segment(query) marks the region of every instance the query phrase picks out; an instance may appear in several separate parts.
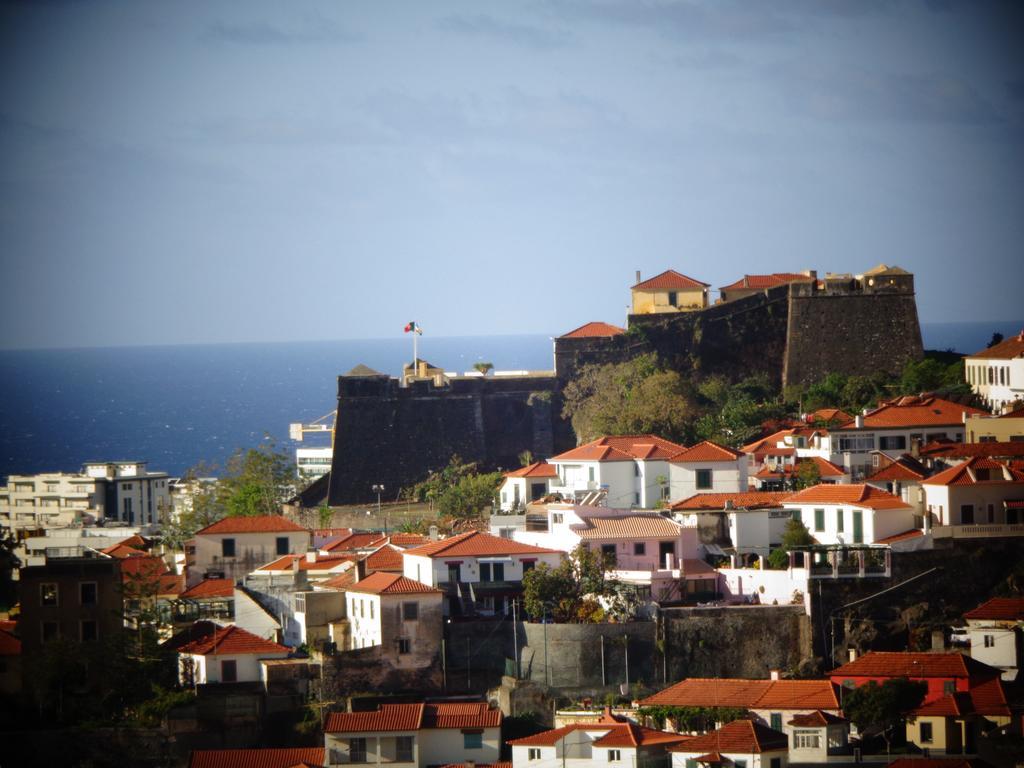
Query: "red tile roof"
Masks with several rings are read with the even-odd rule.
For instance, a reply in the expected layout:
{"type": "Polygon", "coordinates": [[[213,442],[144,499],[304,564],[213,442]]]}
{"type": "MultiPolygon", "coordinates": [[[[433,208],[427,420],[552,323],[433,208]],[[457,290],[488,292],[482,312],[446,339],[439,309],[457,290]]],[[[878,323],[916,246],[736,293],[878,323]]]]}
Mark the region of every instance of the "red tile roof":
{"type": "Polygon", "coordinates": [[[1011,419],[1024,418],[1024,408],[1019,408],[1019,409],[1001,414],[996,418],[1005,419],[1011,419]]]}
{"type": "Polygon", "coordinates": [[[477,728],[496,728],[501,726],[502,715],[500,710],[491,708],[484,702],[448,703],[380,704],[378,710],[371,712],[329,713],[324,729],[324,733],[353,733],[419,730],[425,728],[448,729],[477,728]]]}
{"type": "Polygon", "coordinates": [[[854,416],[839,408],[821,408],[806,415],[806,420],[808,423],[827,422],[833,422],[839,424],[843,424],[853,420],[854,416]]]}
{"type": "Polygon", "coordinates": [[[582,731],[593,733],[604,731],[605,733],[593,741],[594,745],[604,747],[633,747],[660,744],[677,744],[690,740],[690,736],[669,733],[640,726],[634,723],[618,722],[611,723],[602,721],[598,723],[575,723],[506,742],[512,746],[554,746],[567,736],[575,732],[582,731]]]}
{"type": "Polygon", "coordinates": [[[609,337],[619,335],[625,332],[622,328],[602,322],[589,322],[563,335],[559,338],[584,338],[609,337]]]}
{"type": "Polygon", "coordinates": [[[923,530],[917,529],[912,529],[906,531],[876,540],[876,544],[891,544],[924,536],[923,530]]]}
{"type": "Polygon", "coordinates": [[[684,450],[671,458],[672,463],[697,462],[712,462],[727,461],[732,462],[742,457],[743,453],[711,441],[703,441],[684,450]]]}
{"type": "Polygon", "coordinates": [[[333,540],[322,545],[320,549],[327,552],[333,552],[352,551],[368,549],[375,549],[387,540],[382,532],[355,532],[341,538],[333,540]]]}
{"type": "Polygon", "coordinates": [[[551,462],[564,461],[629,461],[637,459],[646,460],[662,460],[669,459],[685,450],[683,446],[650,434],[637,435],[606,436],[577,447],[552,458],[551,462]]]}
{"type": "Polygon", "coordinates": [[[866,484],[820,484],[795,493],[786,500],[786,505],[813,504],[840,504],[863,507],[875,510],[901,509],[910,507],[907,503],[890,493],[866,484]]]}
{"type": "Polygon", "coordinates": [[[555,467],[551,465],[546,461],[542,460],[513,471],[505,473],[505,477],[557,477],[557,471],[555,467]]]}
{"type": "Polygon", "coordinates": [[[902,456],[886,466],[880,469],[866,479],[869,481],[882,482],[902,481],[919,482],[925,479],[928,474],[927,469],[911,457],[902,456]]]}
{"type": "Polygon", "coordinates": [[[4,629],[0,629],[0,656],[17,656],[21,655],[21,641],[12,633],[4,629]]]}
{"type": "Polygon", "coordinates": [[[406,554],[413,556],[436,557],[478,556],[491,556],[521,554],[542,554],[559,553],[559,550],[537,547],[478,531],[471,531],[407,550],[406,554]]]}
{"type": "Polygon", "coordinates": [[[184,574],[176,574],[169,572],[160,575],[157,596],[177,596],[184,592],[186,583],[184,574]]]}
{"type": "Polygon", "coordinates": [[[1005,464],[987,458],[975,457],[938,473],[923,481],[926,485],[957,486],[996,483],[1024,483],[1024,472],[1011,468],[1005,464]],[[988,475],[987,479],[980,479],[983,475],[988,475]]]}
{"type": "Polygon", "coordinates": [[[234,593],[234,582],[232,579],[224,578],[222,579],[205,579],[187,590],[179,596],[183,599],[194,599],[228,597],[232,597],[234,593]]]}
{"type": "MultiPolygon", "coordinates": [[[[985,414],[983,410],[952,402],[941,398],[930,396],[921,397],[907,396],[884,403],[879,407],[863,416],[863,429],[896,428],[923,426],[963,426],[963,413],[972,414],[985,414]]],[[[850,422],[838,428],[841,430],[857,429],[856,422],[850,422]]]]}
{"type": "Polygon", "coordinates": [[[936,441],[921,447],[920,456],[930,458],[967,458],[975,456],[994,458],[1015,458],[1024,456],[1024,442],[994,442],[970,443],[940,442],[936,441]]]}
{"type": "Polygon", "coordinates": [[[720,288],[721,291],[735,290],[744,288],[758,290],[765,289],[794,282],[813,282],[816,278],[800,273],[772,273],[760,275],[747,275],[733,283],[720,288]]]}
{"type": "Polygon", "coordinates": [[[199,655],[218,654],[288,654],[290,649],[260,637],[231,624],[225,627],[216,627],[211,631],[205,630],[203,636],[177,647],[178,653],[199,655]]]}
{"type": "Polygon", "coordinates": [[[301,765],[316,766],[326,766],[325,747],[303,747],[298,748],[229,749],[211,750],[192,750],[188,768],[294,768],[301,765]]]}
{"type": "Polygon", "coordinates": [[[655,705],[760,709],[814,710],[818,709],[838,711],[840,707],[835,687],[829,680],[782,680],[716,679],[689,678],[643,700],[642,706],[655,705]]]}
{"type": "Polygon", "coordinates": [[[317,587],[345,591],[358,580],[358,568],[351,568],[316,584],[317,587]]]}
{"type": "Polygon", "coordinates": [[[734,509],[746,509],[753,510],[762,509],[779,508],[783,505],[783,501],[794,494],[790,491],[771,492],[767,491],[749,491],[747,492],[713,493],[701,493],[676,502],[671,505],[672,511],[703,510],[723,510],[727,502],[731,502],[734,509]]]}
{"type": "Polygon", "coordinates": [[[783,441],[786,436],[793,434],[794,430],[791,428],[786,428],[775,432],[745,445],[740,449],[747,454],[758,452],[767,448],[776,448],[778,443],[783,441]]]}
{"type": "Polygon", "coordinates": [[[441,591],[399,574],[383,572],[376,572],[348,587],[348,591],[361,593],[385,595],[428,594],[441,593],[441,591]]]}
{"type": "Polygon", "coordinates": [[[308,532],[308,530],[280,515],[266,515],[264,516],[233,516],[224,518],[198,531],[196,535],[211,534],[223,534],[295,532],[308,532]]]}
{"type": "Polygon", "coordinates": [[[980,359],[991,359],[1008,360],[1021,357],[1024,357],[1024,330],[1019,334],[1012,336],[993,346],[967,356],[967,360],[980,359]]]}
{"type": "Polygon", "coordinates": [[[745,754],[754,754],[772,751],[788,750],[788,738],[786,734],[745,719],[731,722],[714,731],[704,735],[695,737],[676,747],[671,747],[668,751],[700,754],[712,750],[718,753],[745,754]]]}
{"type": "Polygon", "coordinates": [[[147,552],[122,543],[119,543],[100,550],[102,554],[121,559],[136,557],[143,557],[148,556],[147,552]]]}
{"type": "Polygon", "coordinates": [[[388,539],[391,544],[404,548],[421,545],[429,541],[428,537],[422,534],[414,533],[394,533],[389,535],[388,539]]]}
{"type": "Polygon", "coordinates": [[[913,712],[918,716],[948,716],[957,717],[973,714],[1010,717],[1010,711],[1000,678],[994,678],[972,686],[968,691],[948,694],[939,699],[924,704],[913,712]]]}
{"type": "Polygon", "coordinates": [[[845,723],[850,722],[846,719],[820,710],[815,710],[814,712],[795,715],[792,719],[788,721],[788,724],[800,727],[824,727],[828,725],[845,723]]]}
{"type": "Polygon", "coordinates": [[[369,571],[396,571],[401,572],[403,565],[402,555],[403,549],[389,544],[385,544],[364,558],[365,567],[369,571]]]}
{"type": "Polygon", "coordinates": [[[653,277],[632,286],[631,290],[689,290],[706,288],[711,285],[701,282],[673,270],[669,269],[653,277]]]}
{"type": "Polygon", "coordinates": [[[681,531],[680,525],[657,513],[650,514],[633,514],[610,517],[579,515],[584,524],[571,526],[571,530],[583,540],[610,539],[628,539],[679,538],[681,531]]]}
{"type": "Polygon", "coordinates": [[[916,679],[925,678],[960,678],[1000,676],[1001,671],[967,656],[956,653],[878,652],[868,652],[857,659],[841,666],[829,673],[833,679],[840,678],[863,677],[874,678],[907,677],[916,679]]]}
{"type": "Polygon", "coordinates": [[[1007,621],[1024,621],[1024,598],[1004,598],[994,597],[986,601],[974,609],[963,614],[965,619],[1007,621]]]}

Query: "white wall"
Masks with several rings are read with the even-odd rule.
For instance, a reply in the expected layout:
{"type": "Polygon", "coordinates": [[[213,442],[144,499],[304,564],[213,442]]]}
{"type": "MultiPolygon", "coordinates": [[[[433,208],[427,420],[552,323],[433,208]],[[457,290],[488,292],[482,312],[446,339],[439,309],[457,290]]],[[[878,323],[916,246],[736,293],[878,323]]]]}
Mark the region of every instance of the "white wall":
{"type": "Polygon", "coordinates": [[[983,623],[969,620],[968,633],[970,640],[972,658],[994,667],[1005,670],[1001,677],[1006,680],[1012,680],[1016,678],[1017,672],[1017,635],[1012,629],[990,626],[982,626],[983,623]],[[992,637],[993,647],[985,647],[985,636],[992,637]]]}
{"type": "Polygon", "coordinates": [[[765,509],[763,510],[733,510],[727,513],[728,527],[729,534],[735,548],[741,553],[755,553],[761,555],[769,555],[772,544],[780,543],[787,523],[791,518],[791,513],[783,509],[765,509]]]}
{"type": "Polygon", "coordinates": [[[794,591],[799,591],[804,597],[804,604],[809,616],[809,602],[808,598],[809,576],[807,569],[799,568],[784,570],[767,570],[747,568],[719,568],[726,598],[749,598],[756,595],[759,603],[763,605],[772,605],[775,600],[780,605],[791,605],[794,591]]]}
{"type": "Polygon", "coordinates": [[[958,525],[963,524],[961,517],[963,505],[970,504],[974,505],[974,525],[990,524],[988,505],[992,506],[992,524],[1005,524],[1004,501],[1024,498],[1024,483],[993,482],[959,486],[930,485],[925,482],[922,486],[925,492],[925,508],[930,510],[939,525],[958,525]],[[943,509],[940,517],[939,507],[943,509]]]}
{"type": "Polygon", "coordinates": [[[688,498],[698,493],[725,493],[747,491],[747,456],[743,455],[734,462],[675,462],[670,465],[670,498],[674,501],[688,498]],[[711,470],[712,488],[697,488],[697,470],[711,470]]]}
{"type": "Polygon", "coordinates": [[[236,664],[236,682],[258,682],[261,678],[261,672],[260,659],[280,659],[287,658],[288,652],[282,651],[277,653],[253,654],[210,654],[206,655],[186,654],[179,654],[179,676],[181,672],[181,666],[180,659],[187,656],[191,657],[196,665],[196,683],[221,683],[222,666],[220,662],[234,660],[236,664]]]}
{"type": "Polygon", "coordinates": [[[463,733],[457,729],[424,729],[419,731],[420,765],[424,766],[472,760],[478,763],[492,763],[500,758],[500,728],[485,728],[482,738],[482,749],[465,749],[463,733]]]}
{"type": "Polygon", "coordinates": [[[263,639],[274,641],[278,641],[278,633],[281,628],[279,622],[269,614],[245,592],[236,588],[234,592],[234,624],[263,639]]]}
{"type": "Polygon", "coordinates": [[[192,586],[203,579],[203,574],[209,571],[223,571],[226,578],[242,578],[249,572],[278,558],[276,543],[277,537],[287,537],[289,553],[305,553],[309,547],[310,536],[308,531],[284,531],[263,533],[215,533],[199,534],[195,536],[196,549],[194,566],[189,569],[187,585],[192,586]],[[222,542],[226,539],[233,539],[235,543],[235,557],[224,558],[222,554],[222,542]]]}
{"type": "Polygon", "coordinates": [[[849,505],[829,504],[786,504],[786,509],[799,509],[803,523],[814,538],[822,544],[854,544],[854,513],[860,511],[863,523],[863,543],[869,544],[886,537],[915,528],[912,508],[877,510],[849,505]],[[815,524],[815,509],[824,509],[824,530],[817,530],[815,524]],[[838,513],[841,509],[843,517],[843,531],[838,530],[838,513]]]}
{"type": "MultiPolygon", "coordinates": [[[[466,583],[478,583],[480,579],[479,559],[475,557],[459,556],[446,557],[442,555],[432,558],[417,556],[403,555],[403,575],[434,587],[448,582],[448,564],[459,562],[459,580],[466,583]]],[[[553,567],[559,564],[562,557],[561,553],[537,554],[488,557],[480,559],[486,562],[501,562],[504,568],[504,581],[518,582],[523,579],[523,560],[532,560],[536,564],[543,562],[553,567]]],[[[517,532],[516,541],[521,535],[517,532]]]]}
{"type": "Polygon", "coordinates": [[[382,644],[381,621],[381,599],[379,595],[368,594],[357,592],[348,592],[346,596],[347,604],[347,614],[351,629],[351,649],[363,648],[382,644]]]}

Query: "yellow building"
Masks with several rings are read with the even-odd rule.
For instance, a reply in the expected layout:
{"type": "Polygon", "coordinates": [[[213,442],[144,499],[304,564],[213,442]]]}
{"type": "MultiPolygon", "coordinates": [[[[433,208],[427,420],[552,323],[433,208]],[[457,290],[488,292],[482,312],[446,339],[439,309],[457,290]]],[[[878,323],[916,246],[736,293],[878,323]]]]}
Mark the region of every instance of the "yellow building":
{"type": "Polygon", "coordinates": [[[984,442],[1011,442],[1024,441],[1024,407],[1000,416],[972,415],[967,416],[965,423],[966,439],[967,443],[984,442]]]}
{"type": "Polygon", "coordinates": [[[668,270],[643,282],[637,272],[637,283],[631,288],[632,298],[632,314],[644,314],[699,310],[708,307],[708,294],[709,284],[698,281],[672,270],[668,270]]]}

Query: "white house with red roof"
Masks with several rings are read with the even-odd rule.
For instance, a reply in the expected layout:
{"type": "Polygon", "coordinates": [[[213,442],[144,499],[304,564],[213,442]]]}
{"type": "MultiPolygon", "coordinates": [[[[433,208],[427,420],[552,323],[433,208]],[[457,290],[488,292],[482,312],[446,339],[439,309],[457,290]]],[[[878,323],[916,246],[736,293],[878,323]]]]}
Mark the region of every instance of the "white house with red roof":
{"type": "Polygon", "coordinates": [[[675,499],[687,498],[701,492],[718,493],[748,491],[748,459],[744,453],[710,441],[704,441],[679,452],[670,459],[669,468],[670,489],[668,498],[675,499]]]}
{"type": "Polygon", "coordinates": [[[631,288],[632,304],[631,313],[636,315],[697,310],[706,308],[709,303],[708,294],[710,285],[670,269],[646,280],[641,280],[639,271],[636,276],[637,282],[631,288]]]}
{"type": "Polygon", "coordinates": [[[789,491],[746,491],[730,493],[700,493],[675,502],[670,508],[676,518],[685,525],[697,527],[702,541],[714,543],[724,549],[731,549],[738,555],[753,555],[765,557],[780,544],[787,524],[793,513],[785,508],[784,503],[793,493],[789,491]]]}
{"type": "Polygon", "coordinates": [[[971,657],[988,665],[1002,670],[1002,679],[1012,681],[1018,678],[1020,662],[1024,655],[1024,598],[997,598],[988,600],[964,614],[971,651],[971,657]]]}
{"type": "Polygon", "coordinates": [[[637,435],[606,436],[584,444],[551,458],[549,462],[558,475],[549,481],[549,490],[553,493],[560,493],[566,501],[592,504],[601,496],[607,506],[618,508],[638,507],[651,509],[671,497],[669,460],[686,450],[683,446],[650,434],[637,435]]]}
{"type": "Polygon", "coordinates": [[[346,591],[346,604],[349,628],[346,648],[350,650],[382,645],[386,653],[394,653],[397,663],[419,657],[432,659],[440,646],[442,623],[442,604],[444,592],[399,574],[378,572],[349,586],[346,591]]]}
{"type": "Polygon", "coordinates": [[[500,755],[502,712],[483,702],[382,704],[373,712],[332,712],[327,716],[324,731],[327,765],[334,766],[356,764],[388,765],[397,768],[413,768],[471,762],[478,765],[497,761],[500,755]]]}
{"type": "Polygon", "coordinates": [[[968,356],[964,359],[965,369],[965,378],[974,393],[979,395],[997,414],[1005,407],[1024,400],[1024,331],[993,346],[968,356]]]}
{"type": "Polygon", "coordinates": [[[183,686],[191,687],[198,684],[241,682],[258,682],[262,679],[260,661],[266,659],[286,659],[291,649],[264,639],[233,625],[219,626],[210,622],[198,622],[179,633],[168,642],[169,646],[177,651],[179,660],[179,678],[183,686]]]}
{"type": "Polygon", "coordinates": [[[573,723],[507,742],[512,748],[512,765],[516,768],[537,768],[544,765],[583,768],[590,766],[638,766],[652,764],[665,756],[667,748],[687,741],[690,737],[644,727],[613,715],[606,709],[596,723],[573,723]]]}
{"type": "Polygon", "coordinates": [[[837,484],[849,483],[851,479],[850,473],[843,468],[819,456],[809,456],[804,458],[797,458],[791,463],[782,463],[775,466],[768,464],[761,466],[749,479],[750,485],[754,490],[777,491],[791,489],[795,489],[801,467],[806,463],[812,464],[817,473],[820,483],[837,484]]]}
{"type": "Polygon", "coordinates": [[[526,504],[540,499],[548,494],[552,481],[558,479],[558,470],[551,464],[542,460],[513,471],[505,473],[505,478],[499,490],[500,509],[505,512],[512,512],[524,508],[526,504]]]}
{"type": "Polygon", "coordinates": [[[691,738],[670,748],[673,768],[690,768],[695,765],[708,766],[732,766],[750,768],[786,768],[789,760],[789,740],[786,734],[751,720],[734,720],[711,732],[691,738]]]}
{"type": "Polygon", "coordinates": [[[504,614],[511,611],[511,601],[521,594],[523,575],[541,562],[555,568],[566,554],[562,551],[535,546],[477,531],[470,531],[406,550],[403,554],[404,576],[445,592],[444,615],[459,615],[467,613],[504,614]]]}
{"type": "Polygon", "coordinates": [[[916,515],[924,515],[924,494],[921,484],[931,473],[925,465],[909,454],[904,454],[894,457],[882,451],[876,451],[871,454],[872,473],[865,478],[866,483],[899,497],[914,508],[916,515]]]}
{"type": "Polygon", "coordinates": [[[912,449],[913,444],[921,445],[939,440],[963,442],[965,433],[964,420],[969,415],[983,414],[982,410],[929,395],[901,397],[882,403],[879,407],[854,417],[853,421],[832,430],[823,444],[829,451],[828,459],[850,471],[855,480],[872,473],[871,452],[878,450],[897,456],[912,449]]]}
{"type": "Polygon", "coordinates": [[[820,484],[791,495],[785,501],[785,508],[793,511],[793,517],[800,520],[819,544],[831,545],[874,544],[887,537],[916,529],[913,508],[898,497],[867,484],[838,485],[820,484]]]}
{"type": "Polygon", "coordinates": [[[1024,535],[1024,472],[1006,463],[986,458],[975,457],[937,473],[922,481],[925,508],[936,537],[999,536],[1024,535]]]}
{"type": "Polygon", "coordinates": [[[196,532],[194,539],[195,552],[187,571],[187,584],[191,586],[206,578],[228,578],[238,581],[258,567],[278,557],[292,553],[305,553],[309,547],[310,531],[279,515],[235,516],[224,518],[196,532]]]}

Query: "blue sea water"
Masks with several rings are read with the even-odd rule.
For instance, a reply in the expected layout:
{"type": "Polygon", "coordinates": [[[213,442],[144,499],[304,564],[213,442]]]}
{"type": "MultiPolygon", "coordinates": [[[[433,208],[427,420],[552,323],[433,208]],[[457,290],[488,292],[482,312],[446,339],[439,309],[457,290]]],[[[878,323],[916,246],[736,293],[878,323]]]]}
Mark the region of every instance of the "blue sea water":
{"type": "MultiPolygon", "coordinates": [[[[258,445],[268,433],[288,452],[296,445],[287,439],[289,422],[314,420],[336,407],[336,377],[360,363],[394,376],[412,355],[410,337],[394,339],[266,344],[240,344],[13,351],[0,351],[0,479],[12,473],[79,470],[85,460],[148,459],[151,469],[178,475],[201,460],[219,465],[237,448],[258,445]]],[[[447,370],[468,371],[474,362],[485,360],[504,370],[543,370],[552,368],[552,343],[546,335],[420,339],[420,356],[447,370]]],[[[1024,322],[923,324],[924,347],[969,352],[983,348],[996,330],[1007,336],[1020,331],[1024,322]]]]}

